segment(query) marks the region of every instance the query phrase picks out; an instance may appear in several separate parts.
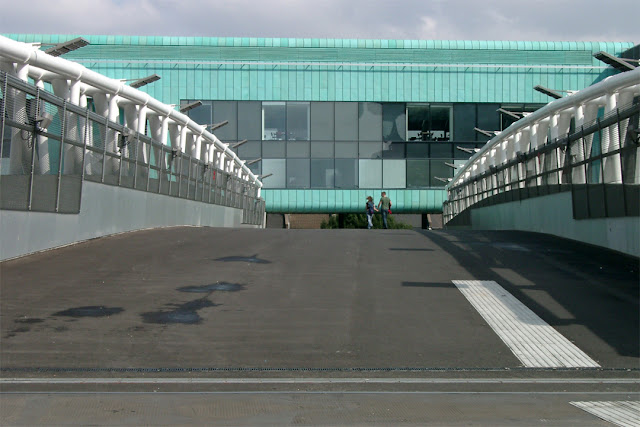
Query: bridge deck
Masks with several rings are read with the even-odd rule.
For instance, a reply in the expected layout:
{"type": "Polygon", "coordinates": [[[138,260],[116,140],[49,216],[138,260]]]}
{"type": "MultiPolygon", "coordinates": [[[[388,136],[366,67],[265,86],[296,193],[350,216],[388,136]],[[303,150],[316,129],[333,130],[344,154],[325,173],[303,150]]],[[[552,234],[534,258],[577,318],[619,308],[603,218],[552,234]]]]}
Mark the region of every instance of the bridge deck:
{"type": "MultiPolygon", "coordinates": [[[[597,418],[567,403],[604,397],[620,401],[637,400],[639,387],[640,346],[638,260],[549,236],[515,232],[376,230],[263,230],[196,228],[171,228],[118,235],[1,263],[1,348],[0,357],[3,410],[17,424],[40,424],[26,408],[39,405],[35,392],[79,392],[75,404],[86,400],[86,392],[296,392],[386,392],[388,397],[361,394],[347,399],[351,404],[378,407],[381,398],[390,404],[401,393],[422,392],[423,410],[409,413],[407,423],[426,423],[427,409],[439,398],[427,393],[471,393],[451,398],[462,405],[478,393],[507,393],[499,400],[512,403],[507,412],[518,410],[518,393],[570,393],[555,422],[599,422],[597,418]],[[510,330],[552,327],[570,346],[594,361],[599,368],[528,367],[482,312],[466,298],[460,283],[494,283],[507,296],[527,308],[527,316],[510,304],[500,308],[510,315],[510,330]]],[[[287,409],[277,423],[293,423],[287,397],[235,395],[248,411],[251,399],[266,399],[287,409]]],[[[532,395],[529,408],[547,408],[552,398],[532,395]]],[[[123,407],[146,401],[144,393],[120,400],[123,407]]],[[[543,339],[538,348],[569,351],[543,339]]],[[[352,421],[327,416],[318,420],[332,424],[352,421]]],[[[431,422],[456,422],[445,414],[431,422]]],[[[482,406],[489,396],[477,395],[475,404],[482,406]]],[[[175,395],[165,395],[168,407],[175,404],[175,395]]],[[[522,409],[523,422],[533,419],[522,409]]],[[[526,336],[521,348],[532,347],[526,336]]],[[[407,405],[420,397],[405,398],[407,405]]],[[[353,421],[366,424],[366,416],[353,421]]]]}

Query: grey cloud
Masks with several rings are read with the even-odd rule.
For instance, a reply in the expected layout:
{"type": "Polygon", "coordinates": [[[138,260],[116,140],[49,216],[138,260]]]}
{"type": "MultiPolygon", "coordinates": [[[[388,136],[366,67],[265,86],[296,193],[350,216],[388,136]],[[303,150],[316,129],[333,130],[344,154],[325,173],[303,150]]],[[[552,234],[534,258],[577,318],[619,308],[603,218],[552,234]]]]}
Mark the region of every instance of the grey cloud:
{"type": "Polygon", "coordinates": [[[454,0],[442,1],[406,0],[400,3],[386,0],[273,0],[266,2],[251,0],[214,1],[196,0],[93,0],[87,3],[76,0],[34,0],[27,5],[6,8],[0,18],[0,27],[5,33],[102,34],[193,36],[305,37],[332,38],[370,38],[502,40],[640,41],[640,28],[637,24],[637,5],[635,0],[594,1],[542,0],[523,2],[500,0],[454,0]],[[59,13],[62,4],[66,13],[59,13]]]}

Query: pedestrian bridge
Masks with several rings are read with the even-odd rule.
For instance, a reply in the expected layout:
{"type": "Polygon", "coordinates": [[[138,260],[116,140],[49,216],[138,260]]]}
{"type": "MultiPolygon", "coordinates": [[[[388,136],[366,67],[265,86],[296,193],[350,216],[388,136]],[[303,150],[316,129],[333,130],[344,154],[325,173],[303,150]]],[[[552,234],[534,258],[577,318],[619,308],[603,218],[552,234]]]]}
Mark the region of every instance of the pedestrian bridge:
{"type": "Polygon", "coordinates": [[[444,218],[448,227],[503,230],[525,230],[551,234],[608,248],[638,257],[640,253],[640,87],[640,67],[608,78],[592,86],[557,100],[516,122],[493,138],[462,167],[447,186],[448,198],[444,205],[444,218]]]}
{"type": "MultiPolygon", "coordinates": [[[[237,227],[261,227],[266,221],[261,181],[225,143],[173,107],[160,102],[118,80],[109,79],[78,64],[48,55],[33,46],[0,37],[2,156],[0,167],[0,229],[5,243],[0,249],[0,260],[120,232],[178,225],[237,227]]],[[[640,160],[638,140],[640,68],[610,77],[599,83],[558,100],[514,123],[492,139],[461,168],[447,187],[448,199],[443,205],[446,227],[520,230],[547,233],[612,249],[629,255],[640,256],[640,202],[640,160]]],[[[398,207],[427,206],[433,208],[442,201],[427,191],[415,200],[399,200],[398,207]]],[[[367,193],[363,190],[356,190],[340,203],[356,211],[367,193]]],[[[321,194],[315,200],[323,203],[321,194]]]]}
{"type": "Polygon", "coordinates": [[[35,47],[0,37],[0,66],[2,161],[0,165],[0,230],[3,244],[0,249],[1,260],[106,235],[133,230],[180,225],[238,227],[242,226],[257,227],[264,223],[264,201],[261,197],[262,184],[242,160],[214,135],[179,111],[120,81],[105,77],[78,64],[48,55],[35,47]],[[120,109],[125,117],[119,118],[120,109]]]}
{"type": "Polygon", "coordinates": [[[40,426],[74,423],[108,425],[376,425],[505,425],[536,425],[543,419],[550,425],[604,425],[600,419],[640,421],[638,393],[640,367],[638,261],[591,246],[537,233],[461,230],[306,230],[173,227],[120,234],[1,263],[0,382],[3,424],[40,426]]]}
{"type": "MultiPolygon", "coordinates": [[[[517,419],[523,426],[547,421],[555,425],[600,425],[599,421],[639,424],[638,259],[591,245],[543,234],[508,231],[446,230],[260,230],[265,218],[260,181],[221,141],[185,116],[123,85],[0,37],[2,162],[0,166],[0,295],[0,379],[3,423],[14,425],[100,424],[352,425],[503,424],[517,419]],[[125,110],[124,123],[114,120],[118,108],[125,110]]],[[[483,227],[503,208],[501,223],[538,209],[544,217],[569,229],[567,218],[636,242],[637,210],[637,72],[603,82],[606,94],[595,98],[575,94],[503,133],[475,156],[451,182],[446,210],[449,227],[483,227]]],[[[532,220],[521,227],[562,236],[562,229],[536,227],[532,220]]]]}

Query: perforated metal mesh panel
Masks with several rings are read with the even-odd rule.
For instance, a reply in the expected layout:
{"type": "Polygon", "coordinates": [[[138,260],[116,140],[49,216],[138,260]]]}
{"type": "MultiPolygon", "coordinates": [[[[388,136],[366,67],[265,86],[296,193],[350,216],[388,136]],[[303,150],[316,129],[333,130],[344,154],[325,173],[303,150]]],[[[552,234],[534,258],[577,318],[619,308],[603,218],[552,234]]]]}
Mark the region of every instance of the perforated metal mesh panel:
{"type": "Polygon", "coordinates": [[[120,158],[115,154],[107,152],[105,157],[104,182],[106,184],[114,185],[118,185],[119,181],[120,167],[120,158]]]}
{"type": "Polygon", "coordinates": [[[80,175],[64,175],[61,177],[60,188],[59,204],[58,213],[79,213],[80,209],[82,182],[80,175]]]}
{"type": "Polygon", "coordinates": [[[34,175],[33,179],[32,196],[32,204],[31,209],[35,211],[54,212],[56,211],[56,207],[58,190],[58,175],[34,175]]]}
{"type": "Polygon", "coordinates": [[[189,164],[190,166],[189,158],[185,156],[181,156],[179,159],[179,166],[180,164],[179,171],[179,197],[186,198],[188,194],[189,180],[189,164]]]}
{"type": "Polygon", "coordinates": [[[0,209],[19,210],[28,210],[29,194],[29,176],[23,175],[3,175],[0,179],[0,209]]]}
{"type": "Polygon", "coordinates": [[[638,197],[640,185],[640,177],[637,159],[640,152],[637,132],[640,113],[640,99],[636,98],[634,102],[607,114],[600,112],[600,116],[568,134],[547,140],[545,145],[495,168],[496,186],[479,190],[469,180],[455,188],[463,191],[450,191],[451,200],[444,205],[445,217],[447,221],[481,200],[494,195],[489,204],[495,204],[527,197],[534,197],[560,191],[571,191],[574,219],[632,216],[638,216],[638,197]],[[521,181],[526,179],[527,185],[536,191],[512,192],[518,188],[522,188],[521,181]],[[541,165],[540,173],[535,173],[536,161],[541,165]],[[523,170],[526,165],[526,177],[523,170]]]}
{"type": "Polygon", "coordinates": [[[147,190],[147,187],[149,179],[149,167],[147,161],[149,158],[150,146],[150,142],[143,140],[139,139],[136,141],[137,147],[137,159],[136,179],[135,188],[141,190],[147,190]]]}
{"type": "Polygon", "coordinates": [[[3,159],[0,174],[0,209],[41,211],[73,214],[80,212],[83,178],[96,182],[187,198],[208,203],[217,203],[249,210],[245,218],[256,218],[251,203],[243,203],[239,193],[241,189],[238,180],[219,170],[213,170],[203,162],[181,153],[174,154],[169,147],[163,146],[144,135],[137,134],[117,123],[108,122],[102,117],[90,111],[80,108],[24,82],[0,72],[1,106],[3,113],[0,120],[4,136],[1,149],[3,159]]]}

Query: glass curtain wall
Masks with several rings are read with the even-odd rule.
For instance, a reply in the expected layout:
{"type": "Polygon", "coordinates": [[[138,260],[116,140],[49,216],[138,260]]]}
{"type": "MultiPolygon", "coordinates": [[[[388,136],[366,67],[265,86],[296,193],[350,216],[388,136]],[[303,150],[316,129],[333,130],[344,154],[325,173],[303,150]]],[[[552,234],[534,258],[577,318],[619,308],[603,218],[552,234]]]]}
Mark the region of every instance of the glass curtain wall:
{"type": "MultiPolygon", "coordinates": [[[[222,141],[230,144],[247,139],[243,144],[232,149],[246,161],[258,160],[249,166],[254,174],[271,175],[263,181],[265,188],[300,189],[417,188],[443,187],[455,170],[446,164],[457,164],[470,157],[470,153],[455,148],[459,146],[470,150],[481,147],[486,142],[478,139],[472,127],[480,125],[497,129],[502,123],[497,104],[444,104],[349,102],[206,101],[188,114],[202,124],[217,123],[227,120],[228,124],[214,132],[222,141]]],[[[519,106],[520,111],[526,111],[529,106],[519,106]]]]}
{"type": "Polygon", "coordinates": [[[286,126],[287,122],[286,115],[286,102],[263,102],[262,105],[263,140],[267,141],[272,140],[286,140],[286,126]]]}
{"type": "Polygon", "coordinates": [[[443,105],[421,104],[409,104],[407,107],[407,136],[410,141],[449,141],[452,139],[451,130],[451,124],[452,110],[451,106],[443,105]]]}

